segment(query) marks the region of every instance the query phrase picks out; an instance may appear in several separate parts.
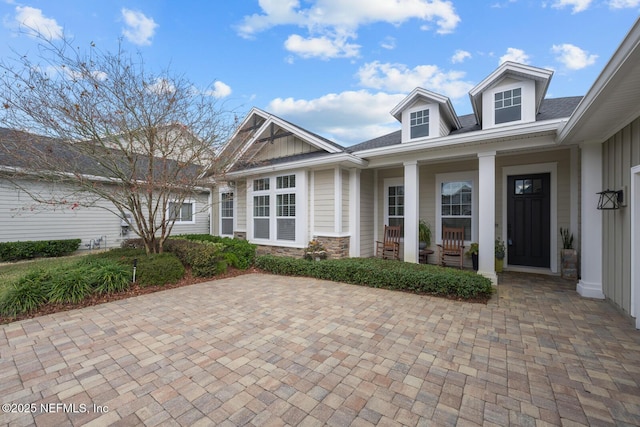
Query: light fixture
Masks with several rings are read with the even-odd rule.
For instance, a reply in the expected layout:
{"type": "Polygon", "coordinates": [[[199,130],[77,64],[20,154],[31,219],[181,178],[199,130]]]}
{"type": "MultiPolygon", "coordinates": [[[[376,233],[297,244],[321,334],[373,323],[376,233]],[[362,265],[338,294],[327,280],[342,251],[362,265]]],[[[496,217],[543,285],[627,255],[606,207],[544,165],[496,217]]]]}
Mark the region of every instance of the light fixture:
{"type": "Polygon", "coordinates": [[[603,191],[595,194],[601,195],[600,196],[598,204],[597,209],[602,210],[614,210],[618,209],[622,206],[624,206],[624,190],[610,190],[608,189],[603,191]]]}

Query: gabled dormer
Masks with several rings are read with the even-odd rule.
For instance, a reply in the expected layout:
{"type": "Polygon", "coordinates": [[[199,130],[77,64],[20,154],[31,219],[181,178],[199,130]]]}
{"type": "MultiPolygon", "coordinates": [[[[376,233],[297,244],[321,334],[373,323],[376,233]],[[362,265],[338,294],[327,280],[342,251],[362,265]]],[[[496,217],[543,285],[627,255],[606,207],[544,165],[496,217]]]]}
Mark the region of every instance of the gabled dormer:
{"type": "Polygon", "coordinates": [[[483,129],[486,129],[523,123],[534,122],[546,93],[553,71],[508,61],[504,63],[495,71],[471,90],[469,94],[476,119],[483,129]]]}
{"type": "Polygon", "coordinates": [[[402,125],[402,134],[401,139],[402,143],[408,142],[419,141],[448,135],[451,131],[462,128],[458,118],[448,97],[443,96],[429,91],[422,88],[416,88],[400,103],[390,112],[402,125]]]}

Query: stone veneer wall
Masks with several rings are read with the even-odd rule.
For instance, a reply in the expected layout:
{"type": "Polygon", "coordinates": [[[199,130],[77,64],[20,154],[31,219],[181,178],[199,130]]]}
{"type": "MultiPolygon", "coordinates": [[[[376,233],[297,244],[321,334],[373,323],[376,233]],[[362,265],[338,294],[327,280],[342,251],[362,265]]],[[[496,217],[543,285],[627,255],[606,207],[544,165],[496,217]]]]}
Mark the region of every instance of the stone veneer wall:
{"type": "MultiPolygon", "coordinates": [[[[329,237],[319,236],[314,239],[317,240],[322,244],[327,251],[329,259],[345,258],[349,256],[349,247],[350,237],[329,237]]],[[[294,248],[277,246],[257,245],[257,255],[261,255],[270,254],[278,256],[287,256],[297,258],[302,258],[304,255],[304,248],[294,248]]],[[[242,232],[234,232],[234,237],[240,239],[246,240],[246,233],[242,232]]]]}

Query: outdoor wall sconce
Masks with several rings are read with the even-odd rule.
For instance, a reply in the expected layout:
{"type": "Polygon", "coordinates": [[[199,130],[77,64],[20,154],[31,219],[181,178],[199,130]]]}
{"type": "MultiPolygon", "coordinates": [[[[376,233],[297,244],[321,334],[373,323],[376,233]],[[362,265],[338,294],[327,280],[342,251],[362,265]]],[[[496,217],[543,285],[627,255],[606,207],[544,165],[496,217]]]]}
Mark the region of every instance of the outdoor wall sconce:
{"type": "Polygon", "coordinates": [[[622,206],[624,206],[624,190],[611,190],[607,189],[607,190],[597,193],[600,196],[598,204],[597,209],[602,210],[614,210],[618,209],[622,206]]]}

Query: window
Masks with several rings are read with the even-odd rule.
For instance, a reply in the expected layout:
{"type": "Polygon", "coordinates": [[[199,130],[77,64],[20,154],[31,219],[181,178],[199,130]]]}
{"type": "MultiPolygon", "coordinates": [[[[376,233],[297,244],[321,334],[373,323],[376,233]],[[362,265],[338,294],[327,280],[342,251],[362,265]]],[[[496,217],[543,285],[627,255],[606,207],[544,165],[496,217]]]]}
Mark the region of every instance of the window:
{"type": "Polygon", "coordinates": [[[254,196],[254,210],[253,214],[254,218],[254,238],[259,239],[270,239],[269,224],[270,208],[269,210],[270,196],[268,195],[262,195],[260,196],[254,196]]]}
{"type": "Polygon", "coordinates": [[[464,237],[465,241],[472,241],[472,235],[473,199],[473,182],[470,180],[466,181],[449,181],[441,182],[440,187],[440,217],[442,227],[447,227],[464,228],[464,237]]]}
{"type": "Polygon", "coordinates": [[[521,88],[514,88],[516,89],[508,90],[503,92],[495,93],[494,97],[495,103],[495,123],[498,124],[521,120],[521,88]]]}
{"type": "Polygon", "coordinates": [[[266,177],[253,180],[253,189],[252,193],[253,205],[253,231],[250,238],[266,240],[274,244],[281,242],[285,244],[300,243],[296,241],[300,233],[297,229],[302,218],[298,215],[304,212],[304,206],[298,207],[296,203],[302,201],[300,193],[303,189],[300,180],[305,178],[303,173],[266,177]]]}
{"type": "Polygon", "coordinates": [[[168,215],[170,220],[173,220],[177,223],[195,223],[194,211],[195,209],[195,203],[191,202],[187,202],[181,203],[170,202],[168,208],[168,215]]]}
{"type": "Polygon", "coordinates": [[[392,226],[401,226],[401,236],[404,237],[404,188],[403,181],[400,177],[395,179],[385,179],[385,224],[392,226]]]}
{"type": "Polygon", "coordinates": [[[233,235],[233,227],[234,205],[234,192],[225,192],[220,194],[220,207],[221,227],[220,234],[229,236],[233,235]]]}
{"type": "Polygon", "coordinates": [[[410,135],[411,139],[416,138],[429,136],[429,109],[419,111],[411,112],[410,115],[410,135]]]}

